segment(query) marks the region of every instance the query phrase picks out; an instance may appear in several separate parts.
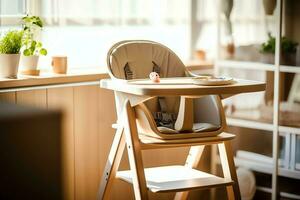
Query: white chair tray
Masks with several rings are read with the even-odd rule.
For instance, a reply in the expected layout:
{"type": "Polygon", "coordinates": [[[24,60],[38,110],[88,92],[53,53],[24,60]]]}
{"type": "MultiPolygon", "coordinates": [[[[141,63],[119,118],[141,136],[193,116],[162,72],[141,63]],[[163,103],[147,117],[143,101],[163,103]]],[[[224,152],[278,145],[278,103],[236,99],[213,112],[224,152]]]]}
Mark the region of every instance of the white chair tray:
{"type": "Polygon", "coordinates": [[[166,78],[162,78],[161,77],[160,82],[154,82],[149,79],[140,79],[128,80],[129,85],[130,84],[143,85],[205,85],[209,86],[220,85],[227,85],[235,83],[234,78],[220,77],[200,76],[198,77],[186,77],[166,78]]]}

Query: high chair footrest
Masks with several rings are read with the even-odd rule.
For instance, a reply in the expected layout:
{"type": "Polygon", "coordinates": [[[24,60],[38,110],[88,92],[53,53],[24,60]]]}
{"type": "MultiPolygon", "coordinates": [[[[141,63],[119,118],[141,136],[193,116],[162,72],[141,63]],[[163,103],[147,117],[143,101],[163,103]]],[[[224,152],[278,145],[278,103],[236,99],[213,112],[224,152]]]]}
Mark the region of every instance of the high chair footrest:
{"type": "MultiPolygon", "coordinates": [[[[146,180],[147,184],[147,188],[151,191],[156,193],[161,192],[182,191],[196,189],[203,189],[230,185],[234,182],[231,180],[219,177],[197,170],[188,168],[188,167],[177,165],[173,166],[167,166],[150,168],[146,168],[145,171],[146,180]]],[[[116,177],[127,182],[132,183],[131,170],[125,171],[118,171],[116,177]]]]}

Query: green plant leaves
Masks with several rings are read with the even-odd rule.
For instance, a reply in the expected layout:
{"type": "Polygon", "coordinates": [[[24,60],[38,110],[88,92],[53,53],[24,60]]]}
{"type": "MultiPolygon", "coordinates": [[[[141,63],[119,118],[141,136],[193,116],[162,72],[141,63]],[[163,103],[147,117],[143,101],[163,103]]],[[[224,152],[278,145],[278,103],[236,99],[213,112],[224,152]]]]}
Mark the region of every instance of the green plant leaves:
{"type": "Polygon", "coordinates": [[[43,23],[39,16],[28,16],[28,15],[22,18],[23,24],[23,30],[19,31],[16,30],[8,31],[0,41],[0,53],[3,54],[16,54],[20,53],[21,47],[23,47],[23,54],[26,56],[36,55],[40,54],[41,55],[47,55],[47,51],[46,49],[42,47],[42,43],[37,41],[33,39],[34,37],[34,33],[33,29],[36,29],[36,25],[37,26],[41,28],[43,27],[43,23]]]}
{"type": "Polygon", "coordinates": [[[34,48],[35,49],[37,42],[36,41],[32,41],[31,44],[31,48],[34,48]]]}
{"type": "Polygon", "coordinates": [[[29,49],[25,49],[23,52],[23,55],[26,56],[30,56],[31,54],[30,50],[29,49]]]}
{"type": "Polygon", "coordinates": [[[3,54],[16,54],[20,53],[20,50],[22,46],[22,40],[24,31],[12,30],[14,31],[8,31],[0,41],[0,53],[3,54]]]}
{"type": "Polygon", "coordinates": [[[259,50],[263,53],[275,53],[275,48],[276,42],[275,37],[273,37],[269,32],[268,37],[269,37],[268,41],[264,43],[261,46],[261,50],[259,50]]]}
{"type": "Polygon", "coordinates": [[[43,23],[41,19],[39,18],[41,17],[35,16],[30,16],[28,15],[22,18],[23,24],[25,24],[24,30],[25,28],[27,29],[31,27],[29,26],[35,25],[41,28],[43,27],[43,23]]]}
{"type": "Polygon", "coordinates": [[[37,55],[47,55],[47,51],[46,49],[42,47],[42,43],[38,41],[34,40],[35,32],[36,28],[39,27],[40,31],[43,26],[43,23],[39,16],[30,16],[28,15],[22,18],[23,24],[24,35],[23,40],[24,52],[22,53],[26,56],[37,55]]]}
{"type": "Polygon", "coordinates": [[[42,47],[42,43],[41,42],[37,42],[36,46],[37,48],[41,48],[42,47]]]}
{"type": "MultiPolygon", "coordinates": [[[[285,37],[282,37],[281,41],[281,45],[282,53],[295,53],[297,50],[298,43],[291,40],[285,37]]],[[[276,45],[276,41],[275,37],[274,37],[269,33],[268,35],[269,37],[268,41],[262,44],[261,47],[260,52],[263,53],[270,53],[274,54],[275,52],[276,45]]]]}
{"type": "Polygon", "coordinates": [[[39,53],[42,55],[46,56],[47,54],[47,50],[45,48],[41,48],[43,49],[40,49],[39,53]]]}
{"type": "Polygon", "coordinates": [[[296,53],[298,44],[297,42],[293,42],[293,41],[288,39],[285,37],[283,37],[281,41],[282,51],[286,53],[296,53]]]}
{"type": "Polygon", "coordinates": [[[42,48],[42,43],[40,42],[38,42],[34,40],[33,40],[29,42],[31,43],[29,44],[27,44],[27,48],[24,49],[23,54],[26,56],[39,55],[37,54],[43,55],[47,55],[47,50],[44,48],[42,48]]]}

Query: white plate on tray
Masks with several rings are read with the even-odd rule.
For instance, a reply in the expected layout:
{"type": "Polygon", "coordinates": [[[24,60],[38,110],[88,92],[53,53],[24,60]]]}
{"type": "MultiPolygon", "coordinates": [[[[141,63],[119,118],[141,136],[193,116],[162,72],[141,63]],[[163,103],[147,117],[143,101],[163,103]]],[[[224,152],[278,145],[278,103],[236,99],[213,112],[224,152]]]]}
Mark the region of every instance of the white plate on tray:
{"type": "Polygon", "coordinates": [[[149,79],[140,79],[128,80],[128,83],[132,84],[143,85],[193,85],[191,84],[200,85],[205,85],[209,86],[220,85],[226,85],[235,83],[234,78],[217,77],[203,76],[200,76],[196,77],[186,77],[166,78],[161,78],[159,83],[153,82],[149,79]]]}
{"type": "Polygon", "coordinates": [[[221,85],[227,85],[235,83],[234,79],[229,77],[193,77],[192,80],[193,84],[200,85],[214,86],[221,85]]]}

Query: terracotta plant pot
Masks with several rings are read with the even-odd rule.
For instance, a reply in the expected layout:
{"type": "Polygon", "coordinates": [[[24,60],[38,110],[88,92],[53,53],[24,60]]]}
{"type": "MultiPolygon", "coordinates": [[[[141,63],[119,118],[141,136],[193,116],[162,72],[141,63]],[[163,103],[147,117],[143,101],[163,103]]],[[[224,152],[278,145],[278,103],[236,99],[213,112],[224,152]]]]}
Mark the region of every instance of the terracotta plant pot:
{"type": "MultiPolygon", "coordinates": [[[[296,53],[292,53],[284,54],[286,53],[281,53],[280,62],[281,65],[285,65],[294,66],[296,65],[296,53]]],[[[261,60],[260,60],[262,63],[273,64],[275,63],[275,58],[274,54],[270,53],[265,53],[261,54],[261,60]]]]}
{"type": "Polygon", "coordinates": [[[26,56],[22,55],[20,59],[20,69],[25,71],[26,70],[35,70],[37,69],[38,59],[39,61],[39,56],[35,55],[30,56],[26,56]]]}
{"type": "Polygon", "coordinates": [[[276,0],[263,0],[263,4],[265,12],[265,14],[269,15],[273,15],[274,9],[275,11],[276,4],[276,0]]]}
{"type": "Polygon", "coordinates": [[[261,53],[260,56],[260,62],[268,64],[274,64],[275,58],[274,54],[270,53],[261,53]]]}
{"type": "Polygon", "coordinates": [[[9,78],[16,78],[18,73],[19,62],[20,58],[20,54],[0,54],[0,77],[9,78]]]}
{"type": "Polygon", "coordinates": [[[287,53],[289,54],[282,53],[281,56],[281,65],[283,65],[296,66],[296,53],[287,53]]]}

